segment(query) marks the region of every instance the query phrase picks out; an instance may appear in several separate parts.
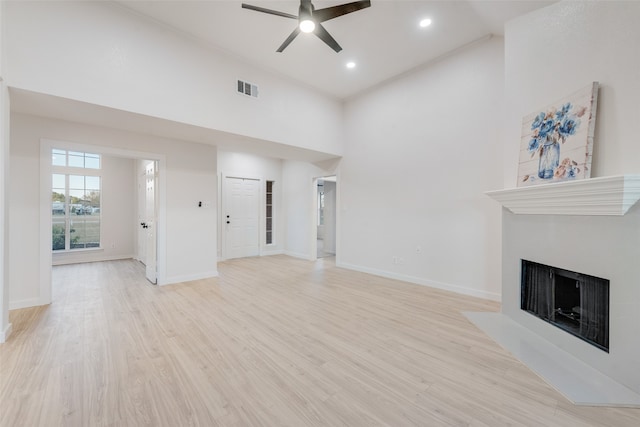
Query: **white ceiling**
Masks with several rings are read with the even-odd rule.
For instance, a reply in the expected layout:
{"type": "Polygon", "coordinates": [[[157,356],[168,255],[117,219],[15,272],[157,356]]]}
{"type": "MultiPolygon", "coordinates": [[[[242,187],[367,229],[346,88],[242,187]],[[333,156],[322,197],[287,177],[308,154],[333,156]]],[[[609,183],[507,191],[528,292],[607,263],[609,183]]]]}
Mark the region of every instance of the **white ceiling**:
{"type": "MultiPolygon", "coordinates": [[[[128,0],[116,2],[136,13],[145,15],[174,29],[197,38],[212,46],[255,66],[287,76],[341,99],[346,98],[491,34],[502,34],[504,22],[517,16],[547,5],[554,1],[524,1],[452,0],[446,1],[372,0],[372,7],[325,22],[324,26],[345,50],[337,54],[313,35],[301,35],[282,53],[274,52],[294,28],[296,21],[240,8],[243,0],[162,0],[148,1],[128,0]],[[417,22],[426,15],[434,21],[432,26],[422,31],[417,22]],[[355,70],[346,70],[345,63],[352,60],[359,64],[355,70]]],[[[332,161],[333,155],[271,142],[236,136],[211,129],[202,128],[24,90],[11,89],[11,111],[114,128],[177,139],[205,143],[216,141],[222,150],[246,151],[271,157],[316,162],[332,161]]],[[[265,1],[261,0],[245,0],[245,2],[297,15],[298,0],[265,1]]],[[[349,2],[353,0],[314,0],[317,9],[349,2]]]]}
{"type": "MultiPolygon", "coordinates": [[[[324,26],[344,49],[337,54],[313,34],[300,34],[281,54],[275,51],[297,25],[294,20],[241,8],[242,0],[165,0],[161,1],[123,0],[118,2],[123,6],[204,41],[210,45],[263,69],[274,71],[309,85],[336,97],[343,99],[428,62],[456,49],[492,34],[502,35],[505,21],[549,4],[554,1],[521,0],[502,1],[476,0],[423,1],[417,0],[372,0],[372,7],[325,22],[324,26]],[[419,28],[418,21],[424,17],[432,18],[433,23],[429,28],[419,28]],[[358,63],[355,69],[347,70],[345,65],[349,60],[358,63]]],[[[297,15],[299,0],[243,0],[247,3],[297,15]]],[[[354,0],[314,0],[313,4],[318,9],[349,2],[354,0]]]]}

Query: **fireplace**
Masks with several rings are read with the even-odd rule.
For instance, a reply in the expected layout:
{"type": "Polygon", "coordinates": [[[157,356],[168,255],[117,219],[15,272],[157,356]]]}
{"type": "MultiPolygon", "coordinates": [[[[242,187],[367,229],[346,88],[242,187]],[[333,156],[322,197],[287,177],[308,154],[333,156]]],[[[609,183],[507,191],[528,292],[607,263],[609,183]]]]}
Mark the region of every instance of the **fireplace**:
{"type": "MultiPolygon", "coordinates": [[[[502,230],[502,317],[534,335],[517,342],[527,356],[554,354],[549,360],[558,360],[558,353],[577,359],[577,363],[559,363],[541,375],[568,394],[578,390],[589,390],[594,393],[603,388],[600,373],[636,394],[630,399],[611,399],[602,394],[601,399],[585,400],[579,396],[574,396],[573,401],[640,405],[640,371],[637,363],[640,358],[640,271],[637,267],[640,254],[640,201],[640,175],[623,175],[494,191],[488,194],[503,203],[502,230]],[[528,301],[522,285],[523,273],[523,260],[549,266],[546,276],[553,275],[555,285],[574,287],[564,297],[548,296],[550,303],[542,304],[541,316],[534,314],[535,300],[528,301]],[[608,310],[601,317],[596,330],[588,331],[590,324],[583,324],[582,330],[586,336],[580,337],[580,322],[576,324],[579,313],[583,323],[585,314],[591,317],[592,308],[577,306],[576,277],[589,278],[603,278],[606,290],[601,298],[594,300],[606,303],[608,310]],[[584,366],[594,371],[590,375],[583,372],[571,376],[574,385],[594,378],[590,386],[567,386],[561,381],[578,366],[584,366]],[[540,347],[537,337],[548,344],[542,354],[535,350],[540,347]],[[536,347],[528,346],[535,341],[536,347]]],[[[546,292],[551,292],[552,288],[547,284],[546,292]]]]}
{"type": "Polygon", "coordinates": [[[587,342],[604,351],[609,352],[609,280],[554,267],[525,260],[521,260],[521,309],[526,311],[555,326],[587,342]]]}

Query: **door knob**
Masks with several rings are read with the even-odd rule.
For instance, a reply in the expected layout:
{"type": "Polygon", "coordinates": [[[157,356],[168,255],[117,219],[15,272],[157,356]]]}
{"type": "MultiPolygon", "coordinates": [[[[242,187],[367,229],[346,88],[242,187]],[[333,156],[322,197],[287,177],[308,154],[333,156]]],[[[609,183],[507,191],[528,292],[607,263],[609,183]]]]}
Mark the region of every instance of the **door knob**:
{"type": "Polygon", "coordinates": [[[227,224],[230,224],[230,221],[226,221],[227,224]]]}

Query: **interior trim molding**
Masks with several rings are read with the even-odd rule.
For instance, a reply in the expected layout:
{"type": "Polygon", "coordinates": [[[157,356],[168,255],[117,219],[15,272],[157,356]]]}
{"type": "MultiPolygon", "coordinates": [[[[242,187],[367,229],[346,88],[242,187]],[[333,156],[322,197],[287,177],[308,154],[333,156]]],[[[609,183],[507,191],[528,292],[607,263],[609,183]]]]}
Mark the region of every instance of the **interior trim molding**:
{"type": "Polygon", "coordinates": [[[5,328],[3,331],[0,331],[0,344],[3,343],[5,343],[8,339],[12,332],[12,325],[10,322],[5,328]]]}
{"type": "Polygon", "coordinates": [[[501,293],[492,292],[468,287],[445,283],[409,275],[392,272],[341,262],[336,264],[337,267],[343,268],[395,280],[447,291],[469,296],[500,302],[502,297],[501,293]]]}
{"type": "Polygon", "coordinates": [[[586,179],[499,190],[485,192],[485,194],[502,204],[507,209],[515,214],[579,215],[608,215],[623,216],[640,198],[640,175],[635,174],[624,175],[586,179]]]}

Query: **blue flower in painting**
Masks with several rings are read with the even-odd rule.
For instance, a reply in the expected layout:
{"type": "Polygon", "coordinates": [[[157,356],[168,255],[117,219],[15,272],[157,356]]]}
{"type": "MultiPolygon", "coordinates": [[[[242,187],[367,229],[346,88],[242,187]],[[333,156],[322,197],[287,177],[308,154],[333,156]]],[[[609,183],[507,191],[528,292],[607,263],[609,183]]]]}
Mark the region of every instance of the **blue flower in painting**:
{"type": "Polygon", "coordinates": [[[574,135],[576,131],[579,124],[579,120],[577,120],[570,118],[566,118],[562,123],[559,129],[559,133],[565,137],[570,135],[574,135]]]}
{"type": "Polygon", "coordinates": [[[549,132],[550,132],[554,129],[555,123],[553,120],[549,119],[544,121],[540,127],[539,134],[538,134],[540,138],[546,138],[549,132]]]}
{"type": "Polygon", "coordinates": [[[575,134],[581,122],[573,111],[572,113],[573,106],[569,101],[557,109],[551,110],[546,113],[542,112],[538,113],[535,117],[531,125],[532,137],[528,144],[528,151],[533,155],[542,144],[557,143],[559,142],[564,143],[567,137],[575,134]]]}
{"type": "Polygon", "coordinates": [[[556,111],[556,120],[558,121],[562,121],[571,109],[573,105],[569,102],[561,106],[560,110],[556,111]]]}
{"type": "Polygon", "coordinates": [[[540,112],[533,122],[531,128],[531,130],[533,130],[540,127],[545,117],[545,114],[542,112],[540,112]]]}

